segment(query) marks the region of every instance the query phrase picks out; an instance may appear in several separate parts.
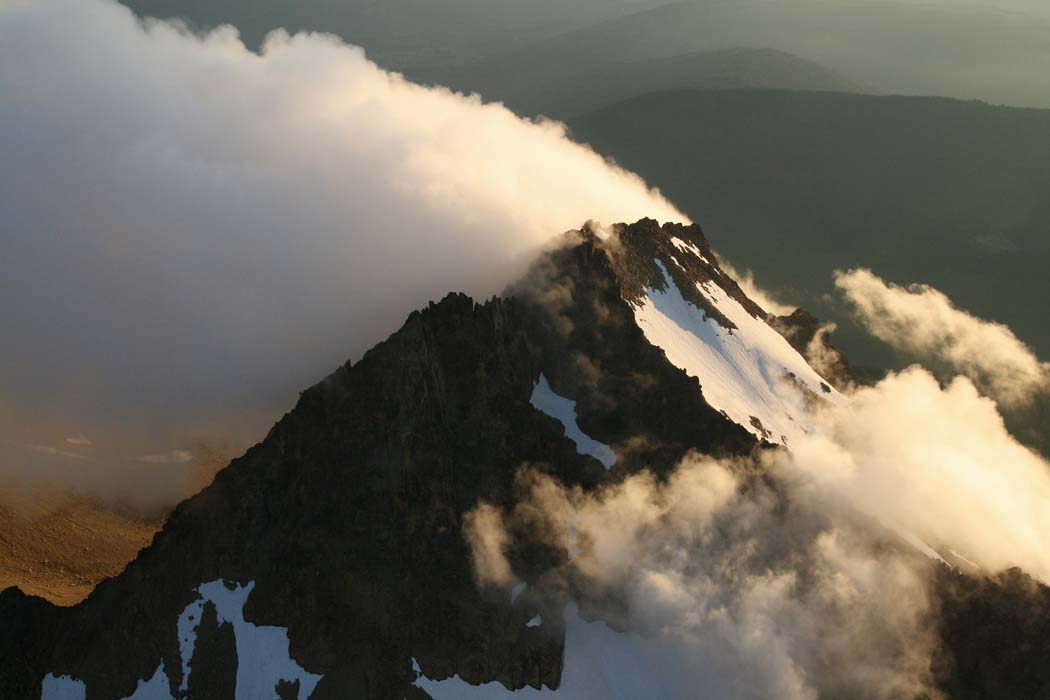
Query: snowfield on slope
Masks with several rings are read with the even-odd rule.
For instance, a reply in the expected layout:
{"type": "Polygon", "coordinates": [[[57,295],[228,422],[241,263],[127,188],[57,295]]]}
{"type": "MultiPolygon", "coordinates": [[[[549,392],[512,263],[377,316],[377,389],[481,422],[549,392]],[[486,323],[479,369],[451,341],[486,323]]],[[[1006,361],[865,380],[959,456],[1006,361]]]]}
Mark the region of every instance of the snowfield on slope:
{"type": "Polygon", "coordinates": [[[714,282],[697,283],[697,290],[736,326],[735,330],[727,329],[684,298],[663,263],[656,260],[668,287],[663,291],[647,287],[642,301],[632,304],[636,321],[650,343],[664,350],[670,362],[699,380],[704,397],[711,406],[759,437],[774,443],[788,444],[793,436],[812,429],[803,387],[814,395],[842,406],[848,401],[819,376],[785,338],[763,320],[756,318],[714,282]]]}
{"type": "Polygon", "coordinates": [[[695,697],[696,686],[683,670],[683,662],[670,651],[670,647],[656,639],[647,639],[635,634],[616,632],[603,622],[587,622],[580,617],[576,606],[570,605],[566,610],[566,634],[562,681],[558,689],[526,687],[512,692],[498,681],[472,686],[457,675],[441,681],[432,680],[423,675],[414,659],[413,667],[419,675],[414,685],[424,690],[435,700],[687,700],[695,697]]]}
{"type": "Polygon", "coordinates": [[[601,462],[606,469],[612,468],[617,458],[609,446],[586,435],[578,425],[574,401],[561,396],[553,391],[542,372],[530,396],[530,404],[545,414],[557,420],[563,425],[567,437],[573,441],[576,446],[578,454],[591,456],[601,462]]]}
{"type": "MultiPolygon", "coordinates": [[[[253,700],[276,697],[275,687],[280,680],[299,683],[299,700],[308,699],[322,676],[306,672],[290,657],[287,630],[281,627],[259,626],[244,620],[243,608],[254,586],[254,582],[229,588],[222,580],[200,585],[197,590],[201,597],[188,605],[179,616],[177,623],[183,678],[178,697],[184,697],[191,672],[190,664],[196,644],[197,631],[205,604],[209,602],[215,606],[219,624],[230,623],[234,629],[237,657],[236,700],[253,700]]],[[[43,679],[41,700],[85,700],[87,687],[82,681],[68,676],[56,677],[50,673],[43,679]]],[[[174,700],[162,661],[151,678],[140,680],[134,693],[123,700],[174,700]]]]}

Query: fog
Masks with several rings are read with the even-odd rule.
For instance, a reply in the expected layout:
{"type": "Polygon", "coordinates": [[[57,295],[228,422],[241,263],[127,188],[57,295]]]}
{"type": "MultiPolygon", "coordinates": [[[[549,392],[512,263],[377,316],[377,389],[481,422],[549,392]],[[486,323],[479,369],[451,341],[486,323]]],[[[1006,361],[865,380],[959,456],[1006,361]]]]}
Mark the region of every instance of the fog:
{"type": "Polygon", "coordinates": [[[274,33],[257,54],[247,50],[230,27],[199,36],[172,24],[137,21],[129,10],[108,0],[44,0],[0,4],[0,210],[5,214],[0,246],[0,313],[6,332],[0,348],[0,469],[7,483],[67,485],[143,507],[162,507],[186,495],[202,453],[237,454],[295,402],[296,394],[395,330],[411,310],[456,289],[481,297],[495,293],[518,275],[543,242],[592,218],[606,221],[685,218],[643,182],[567,139],[560,124],[524,122],[498,105],[414,85],[369,63],[361,51],[325,35],[274,33]]]}

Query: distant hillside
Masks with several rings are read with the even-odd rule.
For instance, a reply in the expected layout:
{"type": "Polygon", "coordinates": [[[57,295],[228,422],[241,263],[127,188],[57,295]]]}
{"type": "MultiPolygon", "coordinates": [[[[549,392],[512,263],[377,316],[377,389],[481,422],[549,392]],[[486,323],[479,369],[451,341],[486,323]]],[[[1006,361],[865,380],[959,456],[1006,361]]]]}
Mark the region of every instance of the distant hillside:
{"type": "MultiPolygon", "coordinates": [[[[881,0],[794,0],[785,3],[766,0],[539,0],[450,0],[441,3],[413,0],[121,0],[141,16],[179,17],[200,28],[232,23],[253,48],[273,29],[327,31],[363,48],[383,67],[404,71],[414,79],[445,84],[525,106],[544,88],[564,92],[580,84],[570,81],[607,67],[744,47],[768,47],[830,67],[874,92],[975,98],[1008,104],[1050,107],[1050,15],[1032,2],[1010,9],[996,3],[974,4],[970,1],[928,3],[881,0]]],[[[727,87],[840,90],[827,75],[800,68],[770,68],[761,62],[752,70],[734,66],[728,77],[702,74],[693,81],[648,74],[652,89],[727,87]]],[[[624,81],[637,81],[642,67],[627,67],[624,81]]],[[[671,74],[696,69],[672,64],[660,67],[671,74]]],[[[600,102],[580,103],[579,109],[597,108],[600,102]]],[[[611,97],[615,100],[632,96],[623,91],[611,97]]],[[[599,85],[608,78],[594,76],[599,85]]]]}
{"type": "MultiPolygon", "coordinates": [[[[947,292],[959,305],[979,315],[1008,324],[1044,358],[1050,357],[1050,327],[1046,324],[1050,278],[1050,111],[1006,108],[944,99],[747,90],[743,91],[682,91],[641,96],[572,120],[573,134],[647,179],[704,226],[730,260],[753,269],[761,281],[823,317],[844,319],[823,294],[831,291],[831,271],[840,267],[866,266],[897,283],[926,282],[947,292]]],[[[855,363],[885,365],[894,359],[847,325],[837,337],[855,363]]]]}
{"type": "Polygon", "coordinates": [[[481,57],[530,44],[556,34],[574,30],[624,14],[630,14],[661,4],[665,0],[534,0],[524,3],[513,0],[449,0],[439,3],[422,0],[208,0],[120,0],[139,15],[162,18],[179,17],[202,29],[228,23],[237,27],[248,46],[257,47],[268,32],[281,27],[289,31],[310,30],[335,34],[348,42],[365,48],[370,57],[384,67],[398,69],[477,60],[481,57]]]}
{"type": "Polygon", "coordinates": [[[864,87],[825,67],[779,50],[735,48],[723,50],[694,52],[677,56],[609,63],[585,70],[577,70],[560,65],[550,75],[542,74],[543,66],[519,66],[501,61],[453,70],[437,71],[423,77],[467,91],[480,91],[487,99],[500,100],[522,114],[540,114],[565,119],[654,90],[764,88],[819,91],[862,92],[864,87]]]}
{"type": "MultiPolygon", "coordinates": [[[[973,98],[1018,105],[1050,107],[1050,25],[1040,16],[1027,16],[973,4],[959,5],[878,0],[794,0],[785,3],[762,0],[684,0],[608,19],[578,28],[565,27],[558,35],[505,49],[451,75],[419,73],[421,78],[452,81],[456,87],[477,90],[488,98],[517,100],[519,94],[532,95],[548,87],[557,92],[564,78],[577,78],[602,67],[742,47],[770,47],[828,66],[876,92],[973,98]]],[[[655,90],[673,87],[658,76],[650,75],[655,90]]],[[[787,89],[826,89],[786,83],[774,86],[787,89]]],[[[774,87],[771,80],[750,87],[774,87]]]]}
{"type": "Polygon", "coordinates": [[[59,499],[41,498],[28,513],[0,504],[0,590],[12,585],[58,605],[72,605],[85,598],[100,580],[117,575],[150,541],[163,524],[163,518],[144,519],[127,515],[89,500],[66,496],[59,499]]]}

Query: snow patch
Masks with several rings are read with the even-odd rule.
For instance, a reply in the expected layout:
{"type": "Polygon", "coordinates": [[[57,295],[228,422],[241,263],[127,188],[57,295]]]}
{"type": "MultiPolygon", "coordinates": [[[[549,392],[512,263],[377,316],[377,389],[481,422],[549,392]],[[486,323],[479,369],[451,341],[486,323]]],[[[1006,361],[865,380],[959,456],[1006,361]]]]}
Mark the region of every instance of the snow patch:
{"type": "Polygon", "coordinates": [[[961,561],[961,562],[975,570],[980,570],[982,567],[953,549],[949,549],[948,552],[954,557],[961,561]]]}
{"type": "Polygon", "coordinates": [[[554,392],[542,372],[530,396],[530,403],[540,411],[562,423],[567,436],[574,442],[579,454],[592,456],[609,469],[615,464],[616,458],[609,446],[594,439],[584,433],[578,426],[574,401],[561,396],[554,392]]]}
{"type": "Polygon", "coordinates": [[[86,700],[86,685],[81,681],[66,675],[57,677],[50,673],[44,677],[42,683],[41,700],[86,700]]]}
{"type": "Polygon", "coordinates": [[[542,619],[540,615],[536,615],[526,623],[526,627],[539,627],[542,623],[542,619]]]}
{"type": "Polygon", "coordinates": [[[179,619],[179,638],[183,672],[182,692],[186,690],[189,673],[189,664],[196,642],[196,633],[205,602],[210,602],[215,606],[219,623],[229,622],[234,628],[238,661],[236,693],[236,700],[253,700],[257,698],[272,697],[278,681],[299,682],[299,700],[307,700],[322,676],[306,672],[290,657],[288,636],[285,628],[269,626],[258,626],[244,620],[243,607],[255,585],[252,581],[245,586],[236,585],[233,589],[227,588],[223,581],[217,580],[200,586],[197,590],[202,597],[185,608],[179,619]]]}
{"type": "Polygon", "coordinates": [[[675,247],[684,252],[690,253],[698,257],[703,260],[707,260],[698,247],[694,244],[674,236],[671,237],[671,242],[675,247]]]}
{"type": "Polygon", "coordinates": [[[681,672],[682,662],[660,639],[647,639],[631,633],[618,633],[602,622],[589,623],[581,619],[575,606],[566,609],[566,635],[562,681],[558,689],[527,687],[513,692],[496,681],[476,686],[463,681],[458,675],[442,681],[435,681],[420,675],[414,683],[436,700],[688,700],[696,697],[696,681],[681,672]]]}
{"type": "Polygon", "coordinates": [[[915,549],[922,553],[930,559],[940,563],[949,568],[955,568],[947,561],[935,550],[919,537],[908,531],[902,529],[897,531],[902,538],[915,549]]]}
{"type": "MultiPolygon", "coordinates": [[[[279,681],[299,682],[299,700],[306,700],[311,695],[322,676],[306,672],[290,656],[287,629],[279,627],[255,625],[244,620],[243,607],[254,586],[254,582],[229,588],[220,579],[197,587],[200,598],[185,606],[177,621],[178,640],[183,674],[178,696],[185,696],[191,671],[190,664],[196,644],[197,632],[205,604],[211,602],[215,607],[219,624],[230,623],[234,628],[237,659],[236,700],[252,700],[275,697],[275,687],[279,681]]],[[[57,677],[49,673],[43,680],[41,700],[86,700],[86,688],[83,682],[67,676],[57,677]]],[[[173,694],[162,662],[149,680],[140,680],[133,694],[123,700],[173,700],[173,694]]]]}
{"type": "Polygon", "coordinates": [[[668,288],[664,291],[647,288],[641,302],[633,305],[636,321],[650,343],[664,350],[669,361],[700,381],[704,397],[711,406],[757,436],[774,443],[787,444],[791,437],[810,430],[812,426],[801,385],[817,396],[842,406],[848,401],[819,376],[781,334],[760,319],[756,319],[739,303],[714,282],[697,283],[697,291],[737,327],[734,331],[727,329],[684,298],[661,261],[656,260],[668,288]]]}

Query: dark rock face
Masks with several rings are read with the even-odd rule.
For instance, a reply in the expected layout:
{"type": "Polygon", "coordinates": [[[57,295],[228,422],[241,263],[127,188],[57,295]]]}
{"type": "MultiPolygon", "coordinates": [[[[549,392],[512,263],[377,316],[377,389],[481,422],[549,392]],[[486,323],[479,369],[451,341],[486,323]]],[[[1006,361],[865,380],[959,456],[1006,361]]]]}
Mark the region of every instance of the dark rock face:
{"type": "Polygon", "coordinates": [[[515,472],[522,462],[543,466],[570,484],[593,481],[602,467],[578,455],[557,424],[527,403],[540,366],[524,332],[520,304],[497,299],[481,306],[458,294],[411,316],[399,333],[306,392],[263,441],[220,473],[210,488],[178,507],[154,542],[122,575],[104,582],[82,605],[63,611],[5,592],[3,617],[17,616],[20,625],[0,631],[0,688],[4,697],[39,697],[39,682],[45,673],[68,674],[86,682],[89,698],[124,698],[163,661],[173,689],[182,684],[175,620],[202,582],[223,579],[258,582],[244,610],[248,622],[288,628],[292,656],[308,671],[325,675],[313,696],[395,697],[412,679],[411,656],[434,678],[457,672],[471,681],[499,679],[512,686],[559,682],[561,639],[523,633],[529,614],[475,588],[460,519],[482,496],[494,502],[509,501],[515,472]]]}
{"type": "Polygon", "coordinates": [[[938,593],[942,610],[939,623],[943,646],[936,664],[942,687],[948,697],[954,700],[975,700],[979,698],[1028,698],[1035,700],[1050,698],[1050,590],[1015,568],[995,577],[971,577],[945,570],[941,572],[938,593]]]}
{"type": "MultiPolygon", "coordinates": [[[[498,680],[509,688],[558,686],[562,672],[564,591],[545,589],[542,574],[566,554],[528,541],[507,553],[515,573],[538,592],[512,601],[506,591],[476,586],[463,519],[481,501],[508,508],[516,501],[515,478],[523,464],[586,490],[647,467],[666,475],[690,449],[718,455],[745,455],[758,447],[754,436],[705,403],[699,382],[668,362],[663,352],[649,344],[634,321],[630,301],[646,287],[666,284],[655,261],[675,254],[670,235],[702,250],[702,259],[685,272],[689,285],[714,278],[754,314],[763,313],[721,272],[699,227],[658,227],[648,220],[620,228],[616,242],[604,242],[591,232],[574,232],[562,247],[546,253],[507,297],[479,304],[457,293],[412,314],[398,333],[308,390],[262,441],[219,473],[211,486],[178,507],[153,542],[123,573],[100,584],[84,603],[61,609],[11,588],[0,593],[0,699],[39,699],[44,675],[68,675],[85,682],[88,700],[113,700],[128,696],[163,663],[172,689],[182,687],[182,665],[176,621],[202,583],[219,580],[255,585],[243,609],[248,623],[287,628],[292,659],[308,672],[323,675],[311,698],[426,699],[414,685],[413,657],[430,679],[458,675],[472,684],[498,680]],[[559,422],[535,409],[528,400],[541,372],[558,394],[576,401],[577,421],[583,432],[611,446],[618,460],[610,472],[590,456],[579,455],[559,422]],[[536,613],[542,613],[542,628],[525,626],[536,613]]],[[[948,657],[945,686],[977,698],[984,688],[999,688],[993,674],[1012,667],[996,649],[984,649],[988,660],[969,676],[958,671],[984,643],[973,596],[946,597],[948,657]]],[[[232,630],[205,604],[188,681],[188,698],[230,698],[238,660],[232,630]]],[[[299,697],[298,682],[280,682],[273,692],[279,698],[299,697]]],[[[1043,647],[1001,653],[1045,661],[1043,647]]],[[[987,606],[995,610],[1015,599],[989,593],[987,606]]]]}
{"type": "Polygon", "coordinates": [[[187,683],[188,700],[235,700],[237,672],[237,658],[236,641],[233,625],[228,622],[219,623],[216,609],[213,603],[208,602],[204,606],[197,634],[195,648],[190,663],[191,673],[187,683]]]}
{"type": "Polygon", "coordinates": [[[788,316],[771,316],[768,321],[802,356],[836,388],[843,390],[857,383],[857,378],[852,371],[844,354],[827,339],[830,333],[818,319],[804,309],[797,309],[788,316]]]}
{"type": "Polygon", "coordinates": [[[609,246],[623,298],[632,302],[640,298],[647,287],[659,290],[667,290],[664,272],[668,273],[686,299],[725,328],[732,330],[736,327],[720,310],[710,304],[705,297],[696,290],[696,283],[715,282],[756,318],[765,318],[766,313],[740,289],[739,285],[720,268],[712,248],[698,225],[660,224],[652,219],[644,219],[634,224],[616,227],[617,240],[609,246]],[[684,255],[672,239],[677,239],[697,250],[700,255],[684,255]]]}

